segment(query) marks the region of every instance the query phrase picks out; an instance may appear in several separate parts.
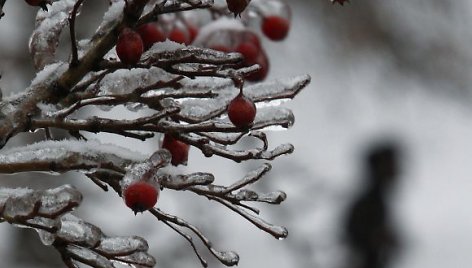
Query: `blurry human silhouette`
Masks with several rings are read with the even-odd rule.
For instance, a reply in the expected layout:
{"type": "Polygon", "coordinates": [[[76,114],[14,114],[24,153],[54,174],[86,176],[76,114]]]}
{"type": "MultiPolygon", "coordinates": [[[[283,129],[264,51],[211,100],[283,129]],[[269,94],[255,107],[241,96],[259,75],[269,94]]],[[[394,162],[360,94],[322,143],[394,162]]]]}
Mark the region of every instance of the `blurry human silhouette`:
{"type": "Polygon", "coordinates": [[[348,268],[387,268],[398,247],[397,236],[393,225],[390,219],[390,212],[388,202],[388,195],[397,179],[399,166],[398,168],[399,149],[395,143],[387,142],[375,145],[367,152],[364,160],[366,176],[365,188],[353,203],[348,212],[345,226],[348,245],[352,259],[349,260],[348,268]]]}

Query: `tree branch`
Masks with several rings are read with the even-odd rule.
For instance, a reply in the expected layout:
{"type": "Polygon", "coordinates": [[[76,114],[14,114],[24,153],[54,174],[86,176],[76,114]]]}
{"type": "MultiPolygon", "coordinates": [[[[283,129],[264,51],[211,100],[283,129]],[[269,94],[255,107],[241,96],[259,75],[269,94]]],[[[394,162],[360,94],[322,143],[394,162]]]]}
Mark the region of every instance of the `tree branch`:
{"type": "Polygon", "coordinates": [[[2,148],[11,137],[21,132],[29,130],[30,124],[30,118],[39,112],[36,105],[40,102],[49,103],[56,103],[66,97],[72,88],[91,70],[101,61],[103,57],[115,44],[119,30],[127,26],[131,26],[135,24],[148,0],[134,0],[128,6],[124,16],[109,32],[94,42],[91,49],[82,57],[79,64],[73,67],[71,66],[58,78],[43,84],[34,84],[27,92],[16,98],[0,102],[0,148],[2,148]]]}
{"type": "Polygon", "coordinates": [[[78,54],[76,36],[75,30],[75,26],[76,16],[80,7],[84,1],[85,0],[77,0],[76,4],[74,6],[69,18],[70,34],[71,42],[71,46],[72,56],[70,66],[74,67],[78,65],[78,54]]]}

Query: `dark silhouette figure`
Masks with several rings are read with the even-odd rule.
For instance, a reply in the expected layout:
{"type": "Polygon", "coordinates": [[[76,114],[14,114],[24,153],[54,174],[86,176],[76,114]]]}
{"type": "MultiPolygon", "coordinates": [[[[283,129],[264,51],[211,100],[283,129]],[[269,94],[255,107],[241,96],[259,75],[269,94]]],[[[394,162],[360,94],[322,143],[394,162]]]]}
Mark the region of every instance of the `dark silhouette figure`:
{"type": "Polygon", "coordinates": [[[347,241],[352,257],[348,266],[351,268],[383,268],[387,267],[398,246],[396,233],[390,220],[390,214],[387,202],[388,195],[397,178],[398,172],[398,150],[396,145],[392,143],[384,143],[375,146],[367,152],[365,159],[366,171],[367,178],[365,190],[361,194],[354,202],[348,213],[346,224],[347,241]]]}

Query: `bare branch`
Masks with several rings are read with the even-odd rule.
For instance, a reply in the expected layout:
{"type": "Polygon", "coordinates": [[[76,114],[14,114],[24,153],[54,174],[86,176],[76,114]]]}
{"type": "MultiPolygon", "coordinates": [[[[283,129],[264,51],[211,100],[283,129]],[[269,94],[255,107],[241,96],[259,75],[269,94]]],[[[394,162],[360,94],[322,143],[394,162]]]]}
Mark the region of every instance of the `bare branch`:
{"type": "Polygon", "coordinates": [[[77,66],[78,62],[78,54],[76,37],[75,30],[75,24],[76,18],[79,8],[85,0],[77,0],[76,4],[74,5],[73,9],[70,14],[69,21],[70,32],[71,42],[71,48],[72,54],[71,63],[71,67],[77,66]]]}

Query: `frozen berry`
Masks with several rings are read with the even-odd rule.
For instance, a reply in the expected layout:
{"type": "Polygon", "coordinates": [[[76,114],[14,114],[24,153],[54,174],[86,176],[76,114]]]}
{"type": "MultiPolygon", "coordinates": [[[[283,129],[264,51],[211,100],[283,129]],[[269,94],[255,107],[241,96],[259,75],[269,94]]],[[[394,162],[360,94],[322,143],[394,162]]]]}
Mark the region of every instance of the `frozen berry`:
{"type": "Polygon", "coordinates": [[[129,28],[124,28],[120,34],[118,38],[116,46],[116,50],[117,54],[121,61],[123,63],[127,65],[134,65],[139,61],[144,49],[142,40],[139,34],[129,28]]]}
{"type": "Polygon", "coordinates": [[[257,34],[248,31],[244,34],[243,39],[246,43],[247,42],[254,44],[257,48],[261,48],[261,45],[260,40],[257,34]]]}
{"type": "Polygon", "coordinates": [[[239,16],[246,8],[249,3],[249,0],[226,0],[228,9],[233,13],[234,13],[235,18],[238,14],[239,16]]]}
{"type": "Polygon", "coordinates": [[[189,43],[192,43],[194,41],[197,36],[199,31],[197,27],[192,24],[187,24],[187,28],[189,33],[189,43]]]}
{"type": "Polygon", "coordinates": [[[47,7],[46,5],[50,3],[49,1],[45,0],[25,0],[26,2],[27,3],[32,6],[38,6],[42,8],[43,10],[48,11],[47,7]]]}
{"type": "Polygon", "coordinates": [[[249,81],[256,82],[264,80],[267,76],[269,69],[269,61],[267,56],[263,50],[261,50],[261,51],[253,64],[257,64],[261,67],[260,68],[257,72],[253,73],[248,76],[244,77],[249,81]]]}
{"type": "Polygon", "coordinates": [[[262,26],[262,32],[263,32],[265,36],[274,41],[279,41],[284,39],[287,35],[289,31],[289,21],[286,19],[282,17],[278,16],[268,16],[263,19],[262,26]]]}
{"type": "Polygon", "coordinates": [[[239,44],[236,49],[236,53],[237,52],[243,55],[244,61],[246,65],[252,65],[256,62],[256,58],[257,58],[260,52],[260,49],[254,44],[250,42],[244,42],[240,44],[239,44]]]}
{"type": "Polygon", "coordinates": [[[155,24],[151,23],[147,23],[142,25],[137,28],[137,32],[138,32],[143,42],[144,48],[146,50],[150,48],[153,44],[157,42],[161,42],[165,41],[166,37],[165,35],[155,24]]]}
{"type": "Polygon", "coordinates": [[[245,96],[244,94],[240,93],[229,103],[227,110],[228,116],[230,120],[236,127],[240,128],[247,129],[252,126],[256,115],[256,107],[253,101],[245,96]]]}
{"type": "Polygon", "coordinates": [[[169,34],[168,39],[169,37],[169,40],[182,44],[186,44],[186,45],[190,43],[190,41],[189,37],[183,30],[178,28],[174,28],[169,34]]]}
{"type": "Polygon", "coordinates": [[[138,181],[132,183],[124,189],[123,195],[126,205],[133,210],[136,215],[139,212],[143,212],[154,207],[157,202],[159,194],[159,189],[154,185],[148,182],[142,181],[138,181]]]}
{"type": "Polygon", "coordinates": [[[171,164],[175,166],[182,164],[186,165],[188,158],[189,149],[189,145],[177,139],[176,139],[170,135],[166,134],[164,137],[162,144],[162,148],[166,149],[170,152],[172,157],[171,164]]]}

